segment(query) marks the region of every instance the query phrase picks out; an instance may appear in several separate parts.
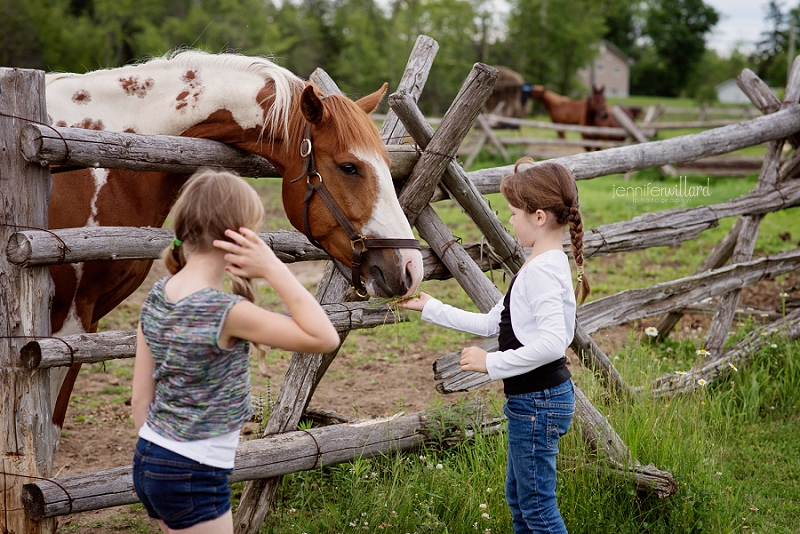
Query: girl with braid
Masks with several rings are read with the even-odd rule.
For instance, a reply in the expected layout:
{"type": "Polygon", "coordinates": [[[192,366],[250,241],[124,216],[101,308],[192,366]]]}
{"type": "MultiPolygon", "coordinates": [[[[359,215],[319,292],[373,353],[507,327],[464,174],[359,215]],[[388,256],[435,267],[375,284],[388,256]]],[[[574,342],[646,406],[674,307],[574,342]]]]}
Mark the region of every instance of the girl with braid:
{"type": "Polygon", "coordinates": [[[506,398],[504,412],[508,419],[508,454],[506,484],[506,498],[512,513],[514,533],[565,533],[566,529],[556,503],[556,460],[559,439],[570,429],[575,403],[571,376],[566,364],[565,350],[573,341],[577,297],[584,300],[590,291],[583,264],[583,228],[575,179],[565,167],[552,161],[534,164],[531,158],[523,158],[517,162],[514,174],[504,177],[501,183],[501,191],[512,212],[510,222],[521,246],[530,248],[531,252],[521,269],[512,279],[507,293],[490,312],[483,314],[464,311],[445,304],[424,293],[399,305],[421,312],[424,321],[486,337],[499,334],[499,350],[488,353],[478,347],[467,347],[461,351],[461,370],[487,373],[493,380],[502,379],[506,398]],[[578,287],[573,291],[569,262],[561,244],[565,226],[569,227],[572,253],[577,266],[578,287]]]}
{"type": "Polygon", "coordinates": [[[251,418],[249,365],[248,356],[250,343],[309,353],[327,353],[338,347],[340,337],[320,305],[258,235],[264,213],[260,198],[249,184],[232,173],[208,170],[199,172],[187,181],[173,210],[173,225],[176,237],[171,248],[164,250],[164,261],[171,275],[158,281],[144,301],[138,328],[132,399],[133,420],[139,435],[133,462],[134,486],[150,517],[156,519],[163,533],[177,532],[221,534],[234,532],[228,480],[232,471],[241,428],[251,418]],[[253,304],[252,279],[261,278],[272,286],[287,306],[292,316],[270,312],[253,304]],[[226,275],[230,275],[233,294],[222,290],[226,275]]]}

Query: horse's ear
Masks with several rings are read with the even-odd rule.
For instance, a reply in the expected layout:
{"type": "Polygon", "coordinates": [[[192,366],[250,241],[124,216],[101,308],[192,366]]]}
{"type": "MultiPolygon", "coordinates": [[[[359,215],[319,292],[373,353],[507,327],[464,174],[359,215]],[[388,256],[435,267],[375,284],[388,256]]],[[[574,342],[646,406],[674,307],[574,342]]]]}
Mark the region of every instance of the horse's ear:
{"type": "Polygon", "coordinates": [[[320,124],[325,118],[325,108],[322,101],[316,93],[314,87],[311,85],[307,85],[301,95],[300,107],[303,115],[308,122],[314,124],[320,124]]]}
{"type": "Polygon", "coordinates": [[[355,102],[365,113],[370,114],[375,110],[386,91],[388,87],[388,83],[384,83],[380,89],[373,93],[362,98],[355,102]]]}

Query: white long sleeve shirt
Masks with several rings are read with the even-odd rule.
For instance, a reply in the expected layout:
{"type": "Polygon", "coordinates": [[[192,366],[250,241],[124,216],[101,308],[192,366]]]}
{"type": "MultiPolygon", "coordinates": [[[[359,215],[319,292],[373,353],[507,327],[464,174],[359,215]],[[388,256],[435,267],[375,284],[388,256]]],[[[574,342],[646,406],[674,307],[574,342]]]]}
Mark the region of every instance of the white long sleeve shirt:
{"type": "MultiPolygon", "coordinates": [[[[517,349],[487,353],[486,365],[489,376],[494,380],[517,376],[563,357],[574,336],[576,305],[571,278],[571,273],[567,255],[562,250],[550,250],[536,256],[517,273],[513,286],[510,300],[512,330],[523,346],[517,349]]],[[[503,298],[486,314],[465,311],[445,304],[432,298],[425,306],[421,316],[424,321],[481,336],[488,337],[499,333],[501,313],[504,309],[503,298]]]]}

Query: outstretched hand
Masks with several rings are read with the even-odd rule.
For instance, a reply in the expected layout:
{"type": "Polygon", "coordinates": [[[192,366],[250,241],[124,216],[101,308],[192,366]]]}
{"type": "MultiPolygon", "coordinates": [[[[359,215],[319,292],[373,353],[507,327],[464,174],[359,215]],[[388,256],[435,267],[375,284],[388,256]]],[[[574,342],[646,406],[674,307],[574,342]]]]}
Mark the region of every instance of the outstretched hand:
{"type": "Polygon", "coordinates": [[[225,269],[230,273],[241,278],[264,278],[269,280],[271,274],[283,264],[276,256],[271,248],[253,231],[247,228],[240,228],[238,232],[229,229],[225,231],[225,235],[234,242],[219,240],[214,240],[213,245],[218,248],[227,252],[223,258],[230,264],[225,269]]]}
{"type": "Polygon", "coordinates": [[[431,296],[423,292],[419,292],[418,296],[397,301],[396,305],[400,308],[417,311],[422,311],[426,303],[432,299],[431,296]]]}

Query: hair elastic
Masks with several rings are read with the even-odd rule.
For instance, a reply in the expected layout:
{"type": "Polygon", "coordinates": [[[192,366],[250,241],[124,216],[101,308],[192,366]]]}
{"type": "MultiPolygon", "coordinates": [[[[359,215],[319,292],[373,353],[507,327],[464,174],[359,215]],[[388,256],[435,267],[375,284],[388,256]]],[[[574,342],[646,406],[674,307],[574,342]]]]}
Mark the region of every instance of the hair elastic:
{"type": "Polygon", "coordinates": [[[582,265],[578,265],[577,268],[577,282],[580,283],[582,282],[584,274],[584,266],[582,265]]]}
{"type": "Polygon", "coordinates": [[[174,238],[170,246],[170,248],[174,250],[177,247],[179,247],[183,245],[184,244],[182,240],[181,240],[176,237],[177,238],[174,238]]]}

